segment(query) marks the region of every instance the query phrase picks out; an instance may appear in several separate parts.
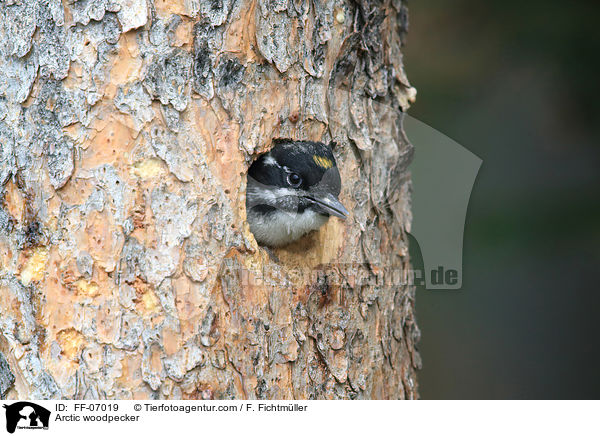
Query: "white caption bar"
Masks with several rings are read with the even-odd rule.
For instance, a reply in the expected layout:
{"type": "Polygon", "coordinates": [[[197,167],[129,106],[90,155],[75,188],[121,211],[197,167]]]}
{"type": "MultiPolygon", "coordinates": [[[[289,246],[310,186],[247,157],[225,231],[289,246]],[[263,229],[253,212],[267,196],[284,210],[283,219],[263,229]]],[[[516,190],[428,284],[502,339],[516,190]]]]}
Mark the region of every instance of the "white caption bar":
{"type": "Polygon", "coordinates": [[[600,402],[596,401],[373,401],[119,401],[74,401],[1,401],[0,434],[35,435],[34,430],[46,429],[43,435],[58,434],[68,436],[119,434],[133,432],[145,435],[205,434],[276,435],[317,435],[358,434],[362,435],[405,434],[410,436],[435,434],[446,435],[541,435],[600,434],[600,425],[597,419],[600,402]]]}

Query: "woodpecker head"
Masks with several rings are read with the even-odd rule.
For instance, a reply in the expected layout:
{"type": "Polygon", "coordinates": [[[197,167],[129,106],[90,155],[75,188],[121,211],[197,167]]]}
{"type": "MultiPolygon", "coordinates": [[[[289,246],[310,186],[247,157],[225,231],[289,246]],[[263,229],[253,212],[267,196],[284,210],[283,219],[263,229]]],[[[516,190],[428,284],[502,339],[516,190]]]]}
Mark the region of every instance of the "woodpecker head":
{"type": "Polygon", "coordinates": [[[289,139],[276,139],[271,151],[259,156],[249,169],[246,199],[247,212],[250,228],[259,243],[268,246],[283,246],[322,226],[331,215],[345,219],[349,213],[338,199],[341,187],[340,175],[330,146],[319,142],[307,141],[297,141],[289,139]]]}

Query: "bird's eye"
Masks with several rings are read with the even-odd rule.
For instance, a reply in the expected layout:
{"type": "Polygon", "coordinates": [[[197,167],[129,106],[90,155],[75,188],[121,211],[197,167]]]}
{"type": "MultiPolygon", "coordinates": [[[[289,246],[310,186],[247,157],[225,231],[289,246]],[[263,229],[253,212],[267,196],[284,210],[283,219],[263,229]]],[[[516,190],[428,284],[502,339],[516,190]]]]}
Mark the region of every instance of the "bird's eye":
{"type": "Polygon", "coordinates": [[[290,173],[289,175],[288,173],[287,181],[290,186],[295,187],[299,187],[302,183],[302,177],[295,173],[290,173]]]}

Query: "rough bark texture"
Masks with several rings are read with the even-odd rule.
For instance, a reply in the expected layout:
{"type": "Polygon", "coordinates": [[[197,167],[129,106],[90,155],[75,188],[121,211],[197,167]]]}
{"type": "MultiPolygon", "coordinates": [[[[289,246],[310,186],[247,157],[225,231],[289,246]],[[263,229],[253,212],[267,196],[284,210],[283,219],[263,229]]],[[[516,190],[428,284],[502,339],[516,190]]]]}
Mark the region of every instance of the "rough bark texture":
{"type": "Polygon", "coordinates": [[[403,1],[313,0],[0,0],[0,395],[10,398],[414,398],[417,394],[415,371],[420,361],[414,345],[419,335],[414,319],[414,289],[397,281],[409,268],[406,232],[410,224],[409,183],[406,172],[412,150],[401,132],[401,114],[414,93],[404,76],[400,49],[407,18],[403,1]],[[268,148],[274,136],[337,142],[335,152],[344,183],[341,198],[353,215],[345,223],[337,219],[292,246],[275,251],[278,262],[257,245],[245,221],[245,174],[252,159],[268,148]]]}

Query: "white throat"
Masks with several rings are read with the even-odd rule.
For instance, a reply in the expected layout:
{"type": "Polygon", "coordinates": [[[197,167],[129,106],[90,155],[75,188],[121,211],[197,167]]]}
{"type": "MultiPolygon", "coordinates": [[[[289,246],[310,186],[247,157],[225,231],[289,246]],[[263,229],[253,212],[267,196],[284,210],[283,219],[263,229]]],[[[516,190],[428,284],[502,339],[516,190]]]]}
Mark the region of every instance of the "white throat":
{"type": "Polygon", "coordinates": [[[298,239],[313,230],[317,230],[328,221],[328,217],[308,209],[301,213],[291,213],[280,210],[275,211],[267,216],[255,212],[251,209],[248,211],[249,217],[250,228],[256,239],[261,244],[276,247],[288,244],[298,239]]]}

